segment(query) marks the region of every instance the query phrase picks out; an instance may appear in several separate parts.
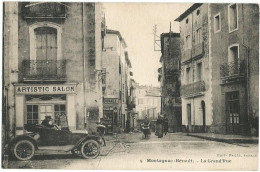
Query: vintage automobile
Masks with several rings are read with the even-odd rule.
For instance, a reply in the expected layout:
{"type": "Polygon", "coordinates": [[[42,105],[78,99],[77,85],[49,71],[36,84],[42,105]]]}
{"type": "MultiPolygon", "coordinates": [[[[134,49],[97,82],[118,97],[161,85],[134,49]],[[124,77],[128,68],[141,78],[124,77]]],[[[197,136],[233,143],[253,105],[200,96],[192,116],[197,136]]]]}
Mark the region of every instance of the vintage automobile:
{"type": "Polygon", "coordinates": [[[100,153],[102,146],[103,142],[101,137],[96,135],[90,135],[86,133],[72,133],[68,127],[64,128],[60,128],[56,125],[47,125],[43,122],[40,124],[25,124],[24,129],[29,132],[27,134],[17,136],[11,140],[9,144],[7,149],[8,153],[12,155],[19,160],[27,160],[31,159],[34,155],[36,151],[42,152],[47,151],[63,151],[67,152],[71,151],[72,154],[81,156],[84,158],[90,158],[92,159],[97,157],[100,153]]]}

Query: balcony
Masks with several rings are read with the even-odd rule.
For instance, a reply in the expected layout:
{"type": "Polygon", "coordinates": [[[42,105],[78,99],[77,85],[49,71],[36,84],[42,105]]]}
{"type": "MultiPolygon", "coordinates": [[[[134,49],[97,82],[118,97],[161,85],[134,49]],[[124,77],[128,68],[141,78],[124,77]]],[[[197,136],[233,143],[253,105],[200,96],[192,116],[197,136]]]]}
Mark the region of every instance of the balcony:
{"type": "Polygon", "coordinates": [[[225,63],[220,65],[220,76],[222,80],[224,83],[229,82],[235,81],[238,80],[244,79],[246,75],[246,65],[245,60],[237,60],[239,61],[228,62],[230,63],[225,63]]]}
{"type": "Polygon", "coordinates": [[[23,63],[23,80],[26,81],[66,81],[66,60],[24,60],[23,63]]]}
{"type": "Polygon", "coordinates": [[[68,5],[65,4],[67,3],[49,2],[44,2],[40,3],[34,2],[24,2],[23,5],[23,15],[25,19],[32,19],[39,18],[43,19],[48,18],[60,19],[65,19],[67,15],[67,11],[68,5]]]}
{"type": "Polygon", "coordinates": [[[204,43],[203,42],[198,44],[197,44],[193,46],[191,53],[193,59],[194,58],[200,56],[204,54],[204,43]]]}
{"type": "Polygon", "coordinates": [[[183,52],[181,62],[183,63],[191,59],[191,49],[188,49],[183,52]]]}
{"type": "Polygon", "coordinates": [[[181,96],[184,97],[194,97],[200,95],[202,95],[206,90],[205,86],[205,82],[203,81],[199,81],[191,84],[181,86],[181,96]]]}

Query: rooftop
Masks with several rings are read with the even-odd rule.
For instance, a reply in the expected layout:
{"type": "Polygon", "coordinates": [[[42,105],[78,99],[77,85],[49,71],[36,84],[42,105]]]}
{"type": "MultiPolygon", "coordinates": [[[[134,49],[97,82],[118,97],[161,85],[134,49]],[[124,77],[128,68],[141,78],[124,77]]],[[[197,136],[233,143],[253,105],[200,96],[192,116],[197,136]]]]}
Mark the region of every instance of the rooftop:
{"type": "Polygon", "coordinates": [[[119,38],[119,40],[123,42],[125,49],[127,46],[127,45],[120,32],[115,30],[107,29],[106,32],[106,34],[116,34],[119,38]]]}
{"type": "Polygon", "coordinates": [[[183,13],[176,19],[173,21],[177,21],[180,22],[181,21],[186,17],[192,12],[196,9],[202,5],[202,3],[196,3],[194,4],[183,13]]]}

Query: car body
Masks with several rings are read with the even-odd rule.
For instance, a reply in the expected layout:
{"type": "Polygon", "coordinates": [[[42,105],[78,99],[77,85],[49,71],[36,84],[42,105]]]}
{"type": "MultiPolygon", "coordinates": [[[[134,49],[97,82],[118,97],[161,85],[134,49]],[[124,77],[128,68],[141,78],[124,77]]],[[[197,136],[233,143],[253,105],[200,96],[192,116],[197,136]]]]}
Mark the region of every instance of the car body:
{"type": "Polygon", "coordinates": [[[8,153],[14,155],[17,159],[22,160],[27,160],[31,159],[36,151],[44,150],[63,151],[67,152],[70,151],[74,154],[79,155],[85,158],[96,158],[100,154],[100,150],[102,146],[102,139],[100,136],[87,134],[86,132],[84,133],[79,132],[73,133],[67,128],[63,128],[61,129],[55,125],[48,126],[40,124],[25,124],[24,129],[29,132],[27,134],[17,136],[10,141],[8,145],[8,153]]]}

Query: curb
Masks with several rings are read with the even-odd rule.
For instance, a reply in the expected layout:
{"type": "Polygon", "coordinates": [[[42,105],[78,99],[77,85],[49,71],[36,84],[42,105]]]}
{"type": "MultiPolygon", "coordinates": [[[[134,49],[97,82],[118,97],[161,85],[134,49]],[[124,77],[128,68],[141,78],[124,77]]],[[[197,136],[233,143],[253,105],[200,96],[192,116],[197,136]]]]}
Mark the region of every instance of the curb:
{"type": "Polygon", "coordinates": [[[244,139],[240,138],[242,139],[238,138],[234,139],[230,138],[232,139],[228,138],[229,139],[221,138],[216,138],[212,137],[204,136],[189,134],[187,132],[187,136],[195,137],[204,139],[212,141],[220,142],[231,143],[245,143],[254,144],[258,144],[259,140],[258,142],[258,139],[254,139],[246,138],[244,139]]]}

